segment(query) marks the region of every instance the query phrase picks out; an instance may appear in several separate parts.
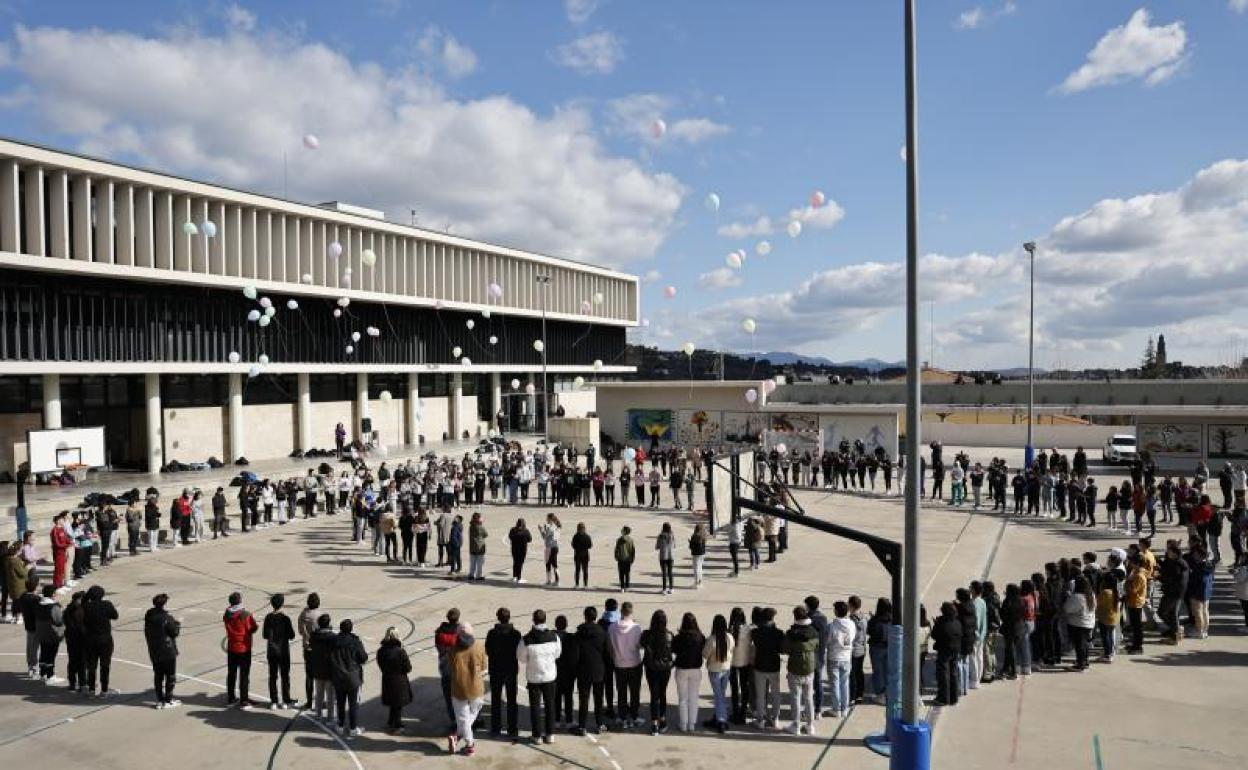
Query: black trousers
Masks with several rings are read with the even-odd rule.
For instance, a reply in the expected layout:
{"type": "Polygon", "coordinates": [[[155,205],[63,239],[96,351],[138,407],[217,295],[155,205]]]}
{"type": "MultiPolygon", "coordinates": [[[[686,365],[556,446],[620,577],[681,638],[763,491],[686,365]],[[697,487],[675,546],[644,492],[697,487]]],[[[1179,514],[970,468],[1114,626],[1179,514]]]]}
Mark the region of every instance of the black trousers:
{"type": "Polygon", "coordinates": [[[528,684],[531,732],[534,737],[553,736],[557,694],[557,682],[552,681],[538,684],[532,683],[528,684]]]}
{"type": "Polygon", "coordinates": [[[100,692],[105,692],[109,689],[111,662],[114,650],[114,643],[111,637],[87,638],[86,643],[86,672],[88,689],[94,693],[97,680],[97,672],[100,692]]]}
{"type": "Polygon", "coordinates": [[[583,584],[588,588],[588,573],[589,561],[588,552],[583,555],[577,554],[574,558],[574,582],[575,586],[579,586],[583,584]]]}
{"type": "Polygon", "coordinates": [[[863,697],[865,688],[865,679],[864,664],[866,659],[866,655],[852,656],[851,661],[850,684],[850,692],[851,702],[855,702],[863,697]]]}
{"type": "Polygon", "coordinates": [[[176,681],[176,659],[167,661],[154,662],[153,666],[155,695],[158,702],[167,703],[173,701],[173,694],[176,681]]]}
{"type": "Polygon", "coordinates": [[[592,693],[594,708],[595,723],[599,728],[604,724],[603,709],[603,699],[604,681],[593,681],[587,676],[582,676],[577,679],[578,703],[578,713],[577,723],[583,730],[586,725],[589,699],[592,693]]]}
{"type": "Polygon", "coordinates": [[[503,696],[506,695],[506,730],[510,736],[515,737],[519,734],[517,693],[518,689],[516,673],[495,675],[491,673],[490,679],[491,695],[491,733],[498,733],[502,732],[503,712],[503,696]]]}
{"type": "Polygon", "coordinates": [[[673,560],[667,560],[661,559],[660,562],[662,585],[663,589],[674,589],[674,564],[673,560]]]}
{"type": "Polygon", "coordinates": [[[611,717],[615,717],[615,711],[614,707],[615,701],[614,695],[615,669],[609,662],[606,666],[603,680],[605,701],[606,705],[606,716],[611,717]]]}
{"type": "Polygon", "coordinates": [[[227,700],[232,703],[235,699],[236,687],[236,681],[241,696],[240,700],[246,703],[249,699],[249,682],[251,663],[251,652],[239,653],[227,652],[227,700]]]}
{"type": "Polygon", "coordinates": [[[740,545],[730,543],[728,548],[732,563],[733,575],[736,576],[739,574],[739,557],[740,545]]]}
{"type": "Polygon", "coordinates": [[[402,548],[402,553],[401,557],[404,562],[409,562],[412,560],[413,552],[414,534],[410,532],[401,532],[402,548]]]}
{"type": "Polygon", "coordinates": [[[71,689],[85,687],[87,682],[86,671],[86,660],[85,641],[82,637],[66,635],[65,642],[68,660],[67,665],[67,676],[68,684],[71,689]]]}
{"type": "Polygon", "coordinates": [[[388,561],[397,558],[398,554],[398,546],[397,537],[394,532],[384,533],[384,551],[385,557],[388,561]]]}
{"type": "Polygon", "coordinates": [[[513,550],[511,554],[512,560],[512,571],[513,579],[518,580],[522,577],[523,566],[526,556],[526,551],[517,551],[513,550]]]}
{"type": "Polygon", "coordinates": [[[339,727],[347,727],[354,729],[358,723],[359,689],[345,690],[335,688],[337,713],[339,727]]]}
{"type": "Polygon", "coordinates": [[[428,533],[418,533],[416,537],[416,558],[418,563],[422,564],[426,563],[426,559],[428,547],[429,537],[428,533]]]}
{"type": "Polygon", "coordinates": [[[659,670],[647,669],[645,673],[650,697],[650,717],[652,722],[666,723],[666,716],[668,705],[667,692],[671,677],[671,669],[659,670]]]}
{"type": "Polygon", "coordinates": [[[615,668],[618,710],[619,718],[624,719],[636,720],[639,716],[640,702],[640,691],[642,675],[642,665],[629,668],[615,668]]]}
{"type": "Polygon", "coordinates": [[[61,643],[59,639],[53,642],[40,642],[39,647],[39,671],[41,678],[51,678],[54,674],[55,666],[55,662],[61,643]]]}
{"type": "Polygon", "coordinates": [[[575,675],[569,672],[561,675],[557,680],[556,721],[569,725],[573,723],[574,706],[574,694],[576,682],[575,675]]]}
{"type": "Polygon", "coordinates": [[[943,652],[937,654],[936,661],[937,693],[937,701],[951,705],[958,703],[959,693],[959,683],[957,663],[958,655],[943,652]]]}
{"type": "Polygon", "coordinates": [[[308,708],[312,708],[314,688],[314,678],[312,675],[311,670],[308,664],[309,648],[303,646],[303,656],[305,676],[305,702],[308,708]]]}
{"type": "Polygon", "coordinates": [[[617,565],[620,589],[627,590],[631,585],[631,573],[632,561],[618,561],[617,565]]]}
{"type": "MultiPolygon", "coordinates": [[[[1143,608],[1135,608],[1127,607],[1126,610],[1131,639],[1129,647],[1132,651],[1142,649],[1144,635],[1143,612],[1143,608]]],[[[1248,608],[1246,608],[1246,618],[1248,618],[1248,608]]]]}
{"type": "Polygon", "coordinates": [[[275,703],[293,703],[290,693],[290,676],[291,660],[289,650],[284,653],[277,655],[269,653],[267,657],[268,667],[268,679],[270,700],[275,703]],[[280,677],[282,698],[279,699],[278,681],[280,677]]]}
{"type": "Polygon", "coordinates": [[[745,713],[753,702],[752,691],[752,670],[751,666],[739,667],[733,666],[730,671],[729,685],[730,685],[732,709],[730,717],[733,722],[740,723],[745,722],[745,713]]]}

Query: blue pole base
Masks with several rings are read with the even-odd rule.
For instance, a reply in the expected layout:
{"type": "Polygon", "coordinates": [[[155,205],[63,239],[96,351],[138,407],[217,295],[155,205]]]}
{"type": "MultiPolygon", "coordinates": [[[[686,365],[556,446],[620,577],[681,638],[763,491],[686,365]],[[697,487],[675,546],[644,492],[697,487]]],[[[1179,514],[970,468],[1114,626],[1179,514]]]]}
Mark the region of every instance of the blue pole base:
{"type": "Polygon", "coordinates": [[[1025,465],[1027,469],[1031,468],[1035,460],[1035,447],[1029,444],[1025,448],[1025,465]]]}
{"type": "Polygon", "coordinates": [[[864,745],[873,752],[881,756],[888,757],[891,755],[892,747],[888,734],[884,733],[872,733],[863,738],[864,745]]]}
{"type": "Polygon", "coordinates": [[[894,727],[889,766],[890,770],[929,770],[931,755],[931,731],[928,722],[920,721],[914,724],[897,723],[894,727]]]}

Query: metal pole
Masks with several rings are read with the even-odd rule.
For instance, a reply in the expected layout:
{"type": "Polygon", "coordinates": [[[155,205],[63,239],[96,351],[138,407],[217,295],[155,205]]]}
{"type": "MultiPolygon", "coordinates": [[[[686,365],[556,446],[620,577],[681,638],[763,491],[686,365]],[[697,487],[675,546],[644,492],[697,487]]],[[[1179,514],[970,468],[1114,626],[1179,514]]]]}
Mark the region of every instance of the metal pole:
{"type": "MultiPolygon", "coordinates": [[[[543,428],[543,442],[548,445],[548,421],[549,411],[548,407],[547,372],[547,328],[546,324],[547,316],[547,297],[550,275],[539,275],[535,278],[542,286],[542,364],[542,379],[541,416],[543,428]]],[[[535,419],[539,416],[534,414],[535,419]]]]}
{"type": "Polygon", "coordinates": [[[906,256],[906,351],[907,355],[906,450],[907,470],[903,550],[903,608],[904,646],[902,660],[902,720],[906,725],[918,724],[920,707],[919,669],[919,518],[921,474],[921,384],[919,326],[920,311],[918,255],[917,104],[915,18],[915,0],[904,0],[906,153],[906,221],[907,233],[906,256]]]}
{"type": "Polygon", "coordinates": [[[1033,443],[1034,401],[1034,322],[1035,288],[1034,263],[1036,244],[1030,241],[1023,245],[1029,256],[1030,267],[1029,342],[1028,377],[1029,381],[1029,393],[1027,413],[1027,426],[1025,452],[1025,466],[1030,468],[1034,459],[1035,452],[1033,443]]]}

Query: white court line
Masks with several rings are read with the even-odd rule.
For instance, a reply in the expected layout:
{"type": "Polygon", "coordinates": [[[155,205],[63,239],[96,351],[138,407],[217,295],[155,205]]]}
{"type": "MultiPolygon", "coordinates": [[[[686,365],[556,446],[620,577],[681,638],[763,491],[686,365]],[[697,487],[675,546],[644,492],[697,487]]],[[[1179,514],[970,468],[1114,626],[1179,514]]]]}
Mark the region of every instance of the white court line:
{"type": "Polygon", "coordinates": [[[925,597],[935,580],[939,575],[960,542],[962,536],[968,528],[974,517],[972,513],[968,518],[962,529],[950,546],[946,554],[930,577],[921,594],[920,599],[925,597]]]}
{"type": "Polygon", "coordinates": [[[610,759],[610,755],[606,748],[602,746],[598,746],[599,751],[606,757],[610,759]]]}

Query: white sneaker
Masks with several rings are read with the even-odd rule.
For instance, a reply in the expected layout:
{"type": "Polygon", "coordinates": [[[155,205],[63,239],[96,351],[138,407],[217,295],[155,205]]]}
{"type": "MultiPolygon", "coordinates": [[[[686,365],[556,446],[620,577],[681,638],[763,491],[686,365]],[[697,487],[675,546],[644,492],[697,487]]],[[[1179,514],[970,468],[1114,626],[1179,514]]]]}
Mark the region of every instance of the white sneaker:
{"type": "Polygon", "coordinates": [[[153,707],[157,710],[162,710],[166,708],[166,704],[162,701],[161,702],[157,702],[153,707]]]}
{"type": "Polygon", "coordinates": [[[175,699],[166,703],[166,708],[176,708],[182,705],[180,700],[175,699]]]}
{"type": "Polygon", "coordinates": [[[66,680],[62,678],[54,676],[49,676],[51,677],[44,678],[43,681],[45,685],[52,685],[63,684],[66,680]]]}
{"type": "Polygon", "coordinates": [[[273,711],[281,710],[284,706],[279,702],[273,701],[275,702],[270,703],[269,709],[273,711]]]}
{"type": "Polygon", "coordinates": [[[785,730],[790,734],[797,735],[801,734],[801,725],[795,722],[790,724],[785,730]]]}

